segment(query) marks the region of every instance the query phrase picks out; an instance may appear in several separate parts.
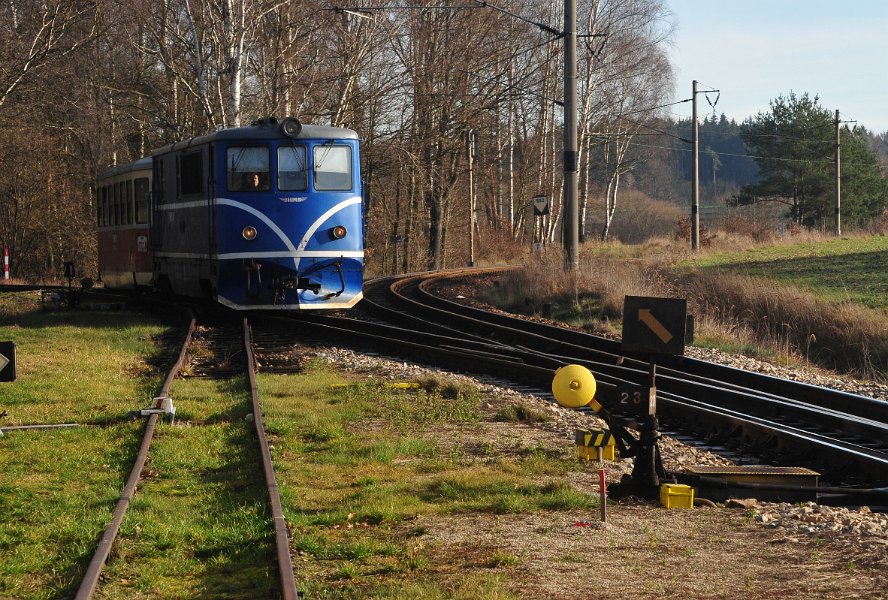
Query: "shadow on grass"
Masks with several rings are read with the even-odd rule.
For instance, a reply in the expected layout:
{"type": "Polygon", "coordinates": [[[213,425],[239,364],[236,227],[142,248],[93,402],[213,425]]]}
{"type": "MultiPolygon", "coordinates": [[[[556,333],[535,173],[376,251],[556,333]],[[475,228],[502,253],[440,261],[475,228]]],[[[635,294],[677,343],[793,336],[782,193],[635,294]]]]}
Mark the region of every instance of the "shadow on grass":
{"type": "Polygon", "coordinates": [[[813,256],[775,260],[743,262],[717,266],[715,270],[772,278],[823,291],[833,297],[848,299],[874,309],[888,309],[888,272],[884,269],[888,259],[886,252],[865,252],[845,255],[813,256]]]}
{"type": "Polygon", "coordinates": [[[207,515],[236,515],[243,519],[249,519],[252,507],[261,506],[262,527],[251,527],[244,522],[245,537],[229,538],[224,529],[218,537],[212,538],[193,552],[207,567],[202,575],[200,598],[237,598],[278,597],[280,593],[278,571],[276,565],[274,528],[255,429],[252,422],[245,422],[245,415],[252,412],[249,387],[245,377],[239,376],[217,381],[219,394],[243,399],[243,403],[235,403],[225,410],[210,415],[206,421],[213,423],[230,423],[237,425],[223,430],[226,436],[220,467],[202,472],[202,479],[218,491],[207,506],[207,515]]]}

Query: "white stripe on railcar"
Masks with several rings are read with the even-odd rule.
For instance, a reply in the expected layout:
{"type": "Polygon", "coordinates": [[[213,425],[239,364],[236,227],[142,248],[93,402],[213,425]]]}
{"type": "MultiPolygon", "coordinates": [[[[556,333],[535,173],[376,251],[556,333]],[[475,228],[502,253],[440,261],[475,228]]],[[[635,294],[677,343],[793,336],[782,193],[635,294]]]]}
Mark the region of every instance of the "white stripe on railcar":
{"type": "Polygon", "coordinates": [[[331,252],[323,251],[280,252],[268,252],[238,253],[207,254],[195,253],[155,252],[155,257],[166,258],[173,258],[219,260],[258,258],[291,258],[295,259],[304,258],[364,258],[364,251],[358,251],[331,252]]]}
{"type": "MultiPolygon", "coordinates": [[[[244,203],[225,198],[215,198],[215,204],[229,206],[243,210],[259,219],[275,232],[291,253],[282,253],[278,256],[263,256],[267,253],[236,253],[216,255],[216,259],[231,258],[272,257],[287,258],[293,258],[295,267],[298,271],[300,260],[304,258],[320,257],[324,258],[328,257],[333,258],[338,257],[363,258],[364,254],[360,251],[352,251],[331,254],[323,251],[304,251],[305,247],[319,227],[334,214],[349,206],[361,203],[361,197],[355,196],[332,207],[318,218],[306,231],[297,249],[287,235],[270,219],[263,213],[244,203]]],[[[158,209],[167,211],[180,209],[197,208],[206,208],[209,204],[208,200],[187,202],[159,205],[158,209]]],[[[158,252],[155,256],[171,258],[207,259],[215,258],[208,254],[178,253],[170,253],[158,252]]]]}
{"type": "Polygon", "coordinates": [[[238,310],[307,310],[330,309],[343,309],[352,307],[363,298],[363,293],[359,292],[349,300],[342,302],[331,302],[327,301],[318,303],[294,304],[268,305],[243,305],[235,303],[220,295],[217,295],[217,301],[222,304],[230,308],[238,310]]]}

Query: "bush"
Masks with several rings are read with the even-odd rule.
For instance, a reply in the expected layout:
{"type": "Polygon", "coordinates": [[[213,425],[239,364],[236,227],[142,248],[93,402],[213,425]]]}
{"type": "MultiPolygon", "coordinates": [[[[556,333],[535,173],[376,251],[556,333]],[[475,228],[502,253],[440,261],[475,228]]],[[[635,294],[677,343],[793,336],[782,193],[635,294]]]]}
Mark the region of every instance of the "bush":
{"type": "MultiPolygon", "coordinates": [[[[690,217],[686,216],[682,216],[675,221],[673,236],[674,241],[683,241],[690,244],[692,236],[692,221],[690,217]]],[[[699,241],[700,247],[705,248],[710,246],[716,235],[709,232],[706,226],[701,223],[699,227],[699,241]]]]}
{"type": "Polygon", "coordinates": [[[770,242],[774,237],[774,230],[771,224],[761,223],[742,215],[735,214],[725,217],[722,221],[720,226],[723,230],[737,235],[744,236],[757,243],[761,243],[770,242]]]}
{"type": "Polygon", "coordinates": [[[888,234],[888,209],[885,209],[880,217],[875,221],[873,228],[874,232],[880,235],[888,234]]]}
{"type": "MultiPolygon", "coordinates": [[[[638,191],[628,191],[620,196],[620,206],[611,225],[610,232],[611,238],[626,244],[635,244],[644,243],[652,238],[670,235],[671,225],[684,213],[680,207],[672,203],[655,200],[638,191]]],[[[588,233],[587,238],[599,237],[601,225],[594,225],[589,228],[598,228],[588,233]]]]}

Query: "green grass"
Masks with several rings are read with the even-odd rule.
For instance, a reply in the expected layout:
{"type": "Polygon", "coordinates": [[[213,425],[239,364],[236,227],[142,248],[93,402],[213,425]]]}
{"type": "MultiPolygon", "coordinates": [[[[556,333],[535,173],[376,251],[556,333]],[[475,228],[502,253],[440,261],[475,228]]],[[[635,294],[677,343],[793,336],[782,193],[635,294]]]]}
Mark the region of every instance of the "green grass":
{"type": "Polygon", "coordinates": [[[827,300],[836,301],[848,301],[877,309],[888,310],[888,236],[849,238],[807,243],[750,248],[741,252],[713,254],[683,261],[677,266],[687,269],[715,270],[770,279],[811,291],[827,300]]]}
{"type": "MultiPolygon", "coordinates": [[[[309,373],[289,377],[259,376],[268,428],[275,432],[275,462],[294,545],[302,560],[306,590],[311,597],[334,598],[367,597],[392,598],[425,597],[501,597],[504,592],[498,579],[476,579],[467,572],[462,582],[466,589],[456,595],[436,581],[433,561],[423,558],[422,541],[426,530],[412,526],[418,515],[477,513],[498,514],[572,509],[591,506],[593,500],[567,486],[543,480],[562,477],[575,463],[536,452],[518,460],[497,460],[478,463],[440,447],[424,433],[426,428],[444,425],[467,428],[478,427],[480,398],[476,389],[422,381],[415,389],[363,383],[347,385],[328,367],[317,365],[309,373]]],[[[508,568],[515,564],[511,557],[499,557],[491,567],[508,568]]]]}
{"type": "Polygon", "coordinates": [[[522,403],[510,404],[498,410],[495,417],[497,421],[531,423],[542,423],[551,421],[551,416],[543,412],[522,403]]]}
{"type": "MultiPolygon", "coordinates": [[[[521,563],[523,557],[492,551],[482,570],[443,575],[427,540],[431,524],[417,523],[417,518],[477,513],[506,514],[587,509],[595,500],[560,482],[569,471],[579,468],[566,452],[532,448],[503,457],[491,452],[471,457],[461,441],[480,436],[482,396],[476,386],[446,377],[426,378],[400,386],[366,380],[350,381],[325,363],[315,362],[300,375],[259,375],[259,386],[299,583],[308,598],[509,598],[507,572],[521,563]]],[[[129,412],[146,406],[166,372],[158,339],[166,328],[149,318],[129,313],[46,313],[10,299],[0,295],[0,337],[18,343],[19,381],[0,387],[0,409],[10,411],[2,424],[74,421],[82,424],[79,429],[6,434],[0,440],[0,597],[36,599],[73,596],[116,503],[136,453],[145,420],[126,418],[129,412]]],[[[278,592],[273,533],[249,412],[249,394],[243,377],[220,381],[176,379],[170,393],[178,411],[175,424],[160,422],[143,476],[106,566],[99,593],[102,598],[273,598],[278,592]]]]}
{"type": "Polygon", "coordinates": [[[79,429],[9,432],[0,439],[0,581],[0,597],[49,598],[72,594],[95,548],[95,542],[104,530],[137,450],[142,423],[126,419],[127,412],[144,407],[154,390],[151,363],[158,349],[154,338],[164,328],[149,318],[128,313],[42,312],[31,294],[3,294],[0,306],[0,339],[16,342],[17,381],[0,384],[0,410],[9,414],[0,421],[5,426],[24,424],[80,423],[79,429]]]}

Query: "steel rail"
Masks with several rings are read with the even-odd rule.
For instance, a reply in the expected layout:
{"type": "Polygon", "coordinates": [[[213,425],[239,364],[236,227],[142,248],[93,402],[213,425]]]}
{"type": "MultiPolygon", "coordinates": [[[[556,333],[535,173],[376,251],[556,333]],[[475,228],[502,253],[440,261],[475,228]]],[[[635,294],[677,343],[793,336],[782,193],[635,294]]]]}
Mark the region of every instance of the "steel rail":
{"type": "MultiPolygon", "coordinates": [[[[317,315],[268,316],[263,315],[260,322],[272,324],[279,329],[285,327],[298,334],[315,333],[318,339],[328,343],[333,340],[339,340],[351,346],[365,346],[388,354],[414,360],[428,359],[446,364],[453,368],[473,372],[481,371],[500,375],[505,372],[513,379],[517,379],[533,385],[540,385],[541,381],[551,381],[556,368],[564,363],[550,361],[548,365],[531,364],[523,362],[520,358],[510,359],[491,353],[482,359],[482,355],[476,347],[466,349],[452,345],[455,338],[438,336],[425,333],[415,333],[414,338],[421,337],[421,342],[403,339],[402,333],[407,330],[383,324],[375,324],[355,330],[351,328],[355,320],[317,315]],[[435,346],[435,341],[443,341],[435,346]]],[[[602,380],[602,387],[610,385],[602,380]]]]}
{"type": "MultiPolygon", "coordinates": [[[[820,428],[837,432],[876,444],[884,450],[888,450],[888,424],[784,398],[780,396],[694,376],[687,379],[674,370],[657,371],[657,396],[670,396],[687,398],[698,397],[718,399],[706,403],[723,411],[756,409],[758,417],[786,422],[790,421],[807,422],[820,428]]],[[[640,372],[621,366],[580,359],[576,357],[543,353],[527,349],[525,351],[563,363],[575,363],[584,366],[604,380],[611,379],[625,390],[629,386],[643,386],[644,382],[639,381],[640,372]]]]}
{"type": "MultiPolygon", "coordinates": [[[[113,513],[111,522],[102,537],[89,565],[74,600],[88,600],[96,590],[100,576],[131,500],[134,495],[144,467],[159,415],[153,412],[148,418],[135,462],[113,513]]],[[[158,407],[163,398],[169,398],[169,390],[174,379],[178,374],[183,364],[195,330],[196,320],[191,317],[187,333],[176,361],[169,371],[158,397],[158,407]]]]}
{"type": "MultiPolygon", "coordinates": [[[[805,403],[882,422],[888,422],[888,402],[848,392],[826,388],[693,358],[681,356],[672,358],[662,365],[658,365],[658,373],[673,372],[677,377],[696,377],[719,381],[721,385],[732,385],[786,398],[790,397],[805,403]]],[[[583,332],[489,311],[459,303],[434,294],[429,288],[443,280],[452,279],[464,275],[465,271],[460,270],[453,272],[446,272],[436,275],[422,274],[411,277],[423,302],[446,312],[455,313],[514,329],[533,333],[549,339],[567,343],[577,347],[584,347],[591,355],[598,355],[597,360],[607,361],[619,357],[624,365],[636,365],[639,369],[646,370],[646,362],[630,355],[624,356],[620,342],[583,332]]]]}
{"type": "MultiPolygon", "coordinates": [[[[888,419],[879,419],[888,404],[874,399],[767,376],[758,377],[733,368],[679,357],[672,367],[657,367],[657,395],[709,397],[712,409],[705,412],[713,417],[721,413],[720,421],[728,423],[753,402],[765,411],[755,419],[791,419],[816,424],[808,439],[832,448],[849,460],[855,459],[866,465],[866,470],[884,473],[884,449],[888,419]],[[793,392],[789,397],[768,390],[772,383],[782,393],[793,392]],[[860,455],[848,446],[863,448],[869,459],[860,455]],[[712,406],[716,396],[720,397],[726,406],[712,406]],[[823,429],[834,429],[829,436],[823,435],[823,429]],[[875,442],[880,448],[866,446],[875,442]],[[728,381],[719,380],[716,376],[724,376],[728,381]],[[750,387],[736,382],[756,384],[750,387]]],[[[648,365],[639,360],[619,355],[619,342],[607,339],[603,349],[584,347],[580,341],[590,342],[595,336],[474,308],[434,296],[426,290],[440,275],[425,273],[387,281],[393,301],[404,310],[416,311],[424,320],[443,322],[504,344],[523,344],[522,348],[542,360],[584,363],[599,378],[613,381],[620,390],[623,385],[643,385],[648,365]],[[408,297],[409,293],[417,294],[418,299],[408,297]],[[529,342],[535,349],[525,348],[529,342]]],[[[802,441],[792,424],[785,424],[787,438],[802,441]]],[[[673,403],[672,414],[688,409],[673,403]]],[[[775,424],[772,430],[776,436],[780,426],[775,424]]],[[[527,356],[523,360],[528,363],[537,360],[527,356]]],[[[453,273],[443,273],[444,278],[452,277],[453,273]]]]}
{"type": "Polygon", "coordinates": [[[278,488],[269,444],[265,430],[262,416],[259,391],[256,376],[256,362],[253,345],[251,328],[246,317],[243,321],[244,333],[244,343],[247,360],[247,370],[251,394],[254,426],[260,449],[264,475],[269,496],[275,534],[275,542],[283,600],[297,600],[298,593],[289,545],[289,535],[278,488]]]}
{"type": "MultiPolygon", "coordinates": [[[[762,406],[766,402],[785,411],[805,412],[817,416],[821,422],[841,423],[842,430],[888,442],[888,403],[862,396],[768,376],[750,377],[750,373],[721,365],[680,357],[681,366],[657,366],[658,380],[663,382],[663,389],[678,388],[686,392],[688,386],[703,386],[718,393],[727,399],[741,397],[747,400],[753,399],[762,406]],[[769,391],[772,384],[779,392],[769,391]],[[755,385],[740,384],[738,380],[755,385]]],[[[562,356],[568,351],[572,360],[592,358],[600,370],[613,372],[617,359],[621,368],[629,368],[643,377],[648,368],[647,364],[633,358],[617,357],[611,353],[616,342],[609,340],[605,351],[590,350],[579,341],[598,339],[587,334],[465,306],[436,296],[427,290],[428,284],[437,280],[425,275],[406,279],[392,285],[394,294],[414,283],[421,302],[407,299],[411,305],[429,304],[448,315],[468,313],[464,317],[469,326],[475,328],[484,316],[489,316],[496,325],[488,325],[488,333],[496,327],[496,337],[505,343],[520,339],[521,332],[531,337],[549,348],[553,348],[553,338],[564,344],[558,351],[562,356]],[[542,331],[550,332],[551,337],[542,336],[542,331]]],[[[425,306],[422,313],[430,318],[434,315],[425,306]]]]}
{"type": "Polygon", "coordinates": [[[658,403],[667,409],[679,409],[685,412],[691,412],[724,421],[726,420],[748,432],[754,430],[761,435],[778,436],[783,439],[790,438],[798,445],[817,453],[835,453],[855,462],[859,469],[882,481],[888,478],[888,454],[852,442],[848,442],[831,436],[821,434],[784,423],[691,399],[668,394],[658,397],[658,403]]]}

